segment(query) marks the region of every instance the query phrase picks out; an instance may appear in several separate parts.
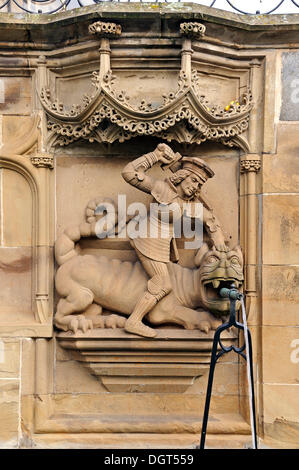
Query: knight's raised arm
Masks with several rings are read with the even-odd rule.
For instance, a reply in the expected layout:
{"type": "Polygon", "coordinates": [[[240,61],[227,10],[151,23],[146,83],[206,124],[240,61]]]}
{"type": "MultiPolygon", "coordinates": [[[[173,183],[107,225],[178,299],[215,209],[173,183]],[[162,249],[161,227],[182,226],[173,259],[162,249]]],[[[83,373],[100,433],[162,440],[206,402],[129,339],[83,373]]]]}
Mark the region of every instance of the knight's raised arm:
{"type": "Polygon", "coordinates": [[[145,192],[150,193],[152,190],[156,181],[156,179],[146,174],[146,172],[158,162],[163,163],[170,163],[175,157],[174,152],[165,144],[159,144],[156,149],[152,152],[146,154],[127,164],[123,170],[122,173],[123,178],[130,184],[145,192]]]}

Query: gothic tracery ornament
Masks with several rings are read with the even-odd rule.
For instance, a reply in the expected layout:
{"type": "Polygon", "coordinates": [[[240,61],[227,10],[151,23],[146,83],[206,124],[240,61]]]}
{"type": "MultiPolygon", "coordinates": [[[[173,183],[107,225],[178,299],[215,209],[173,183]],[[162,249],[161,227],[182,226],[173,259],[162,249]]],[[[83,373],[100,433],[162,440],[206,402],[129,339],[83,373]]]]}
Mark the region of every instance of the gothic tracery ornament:
{"type": "MultiPolygon", "coordinates": [[[[179,142],[195,143],[199,144],[207,140],[220,142],[231,147],[236,146],[248,152],[248,145],[244,132],[248,129],[249,117],[253,105],[251,92],[248,90],[227,108],[210,103],[202,93],[200,83],[200,77],[197,70],[191,68],[190,56],[182,65],[178,77],[176,89],[162,96],[159,105],[143,98],[138,105],[131,102],[130,96],[124,91],[118,89],[115,83],[117,78],[112,72],[110,67],[109,36],[121,34],[121,27],[113,23],[97,22],[89,26],[89,31],[101,36],[103,41],[108,41],[104,48],[100,48],[101,60],[101,70],[93,72],[91,80],[94,87],[94,94],[84,96],[80,104],[73,104],[69,109],[57,99],[52,100],[49,88],[45,87],[41,89],[40,98],[47,115],[47,124],[50,146],[64,146],[81,139],[91,142],[110,143],[117,141],[121,142],[137,136],[147,136],[154,135],[169,141],[175,140],[179,142]]],[[[206,27],[198,23],[180,23],[181,32],[186,38],[203,36],[206,27]]],[[[183,45],[182,54],[185,50],[183,45]]]]}
{"type": "Polygon", "coordinates": [[[196,70],[192,73],[191,86],[188,86],[184,73],[180,74],[176,91],[163,96],[164,103],[155,108],[144,100],[137,106],[130,105],[130,99],[124,91],[117,91],[113,86],[113,76],[111,72],[105,76],[102,82],[97,81],[97,72],[94,73],[93,80],[96,90],[94,96],[85,96],[82,105],[74,105],[68,110],[57,100],[51,102],[49,90],[43,89],[40,96],[43,105],[48,115],[48,130],[51,137],[52,145],[64,146],[79,139],[85,139],[91,141],[105,141],[106,132],[101,132],[101,128],[106,129],[112,125],[117,126],[119,133],[114,133],[115,140],[119,141],[139,135],[158,135],[167,133],[170,140],[174,140],[172,133],[179,124],[184,127],[188,125],[197,136],[195,140],[198,144],[206,140],[232,142],[248,128],[249,115],[252,107],[252,98],[250,92],[244,94],[239,105],[232,106],[227,112],[223,107],[210,104],[198,89],[198,76],[196,70]]]}

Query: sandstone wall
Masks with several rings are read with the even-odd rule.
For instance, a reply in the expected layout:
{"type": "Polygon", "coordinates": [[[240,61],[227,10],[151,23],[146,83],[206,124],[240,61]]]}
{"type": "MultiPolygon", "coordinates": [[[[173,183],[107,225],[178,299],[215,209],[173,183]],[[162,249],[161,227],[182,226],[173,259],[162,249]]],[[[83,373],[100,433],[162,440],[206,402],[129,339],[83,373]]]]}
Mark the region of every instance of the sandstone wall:
{"type": "MultiPolygon", "coordinates": [[[[52,147],[47,140],[46,116],[38,96],[42,86],[48,84],[52,93],[67,105],[78,104],[85,93],[92,92],[91,73],[99,68],[99,39],[88,34],[88,26],[99,19],[122,24],[122,37],[110,40],[112,69],[118,77],[119,89],[124,89],[137,104],[145,96],[155,102],[176,85],[181,59],[181,38],[178,27],[182,21],[198,21],[206,26],[206,36],[193,44],[192,67],[197,69],[204,95],[224,107],[249,85],[253,93],[254,106],[250,116],[248,136],[249,150],[208,142],[198,145],[174,140],[171,144],[176,151],[205,159],[215,171],[216,177],[206,185],[205,194],[212,202],[232,246],[240,242],[245,256],[248,323],[253,337],[255,386],[260,446],[298,448],[299,425],[298,388],[299,335],[298,330],[298,212],[299,48],[298,39],[299,15],[265,17],[261,18],[231,14],[188,3],[178,13],[172,5],[100,4],[80,11],[40,17],[3,14],[0,18],[0,130],[1,144],[0,169],[0,423],[0,445],[4,448],[58,447],[193,447],[199,444],[201,422],[207,381],[208,353],[200,355],[200,368],[195,370],[189,386],[182,392],[176,379],[173,391],[158,388],[141,394],[124,390],[122,381],[112,392],[78,360],[58,343],[52,323],[57,300],[54,285],[54,241],[67,225],[81,223],[87,201],[100,194],[115,196],[122,191],[130,202],[138,200],[148,203],[148,197],[127,186],[119,172],[128,161],[154,148],[161,139],[157,137],[137,137],[122,143],[75,142],[65,147],[52,147]]],[[[251,444],[245,368],[242,361],[231,353],[220,361],[216,373],[207,446],[224,448],[243,447],[251,444]]],[[[84,241],[82,250],[134,261],[135,255],[128,244],[100,246],[98,242],[84,241]]],[[[180,248],[183,265],[193,267],[193,257],[180,248]]]]}

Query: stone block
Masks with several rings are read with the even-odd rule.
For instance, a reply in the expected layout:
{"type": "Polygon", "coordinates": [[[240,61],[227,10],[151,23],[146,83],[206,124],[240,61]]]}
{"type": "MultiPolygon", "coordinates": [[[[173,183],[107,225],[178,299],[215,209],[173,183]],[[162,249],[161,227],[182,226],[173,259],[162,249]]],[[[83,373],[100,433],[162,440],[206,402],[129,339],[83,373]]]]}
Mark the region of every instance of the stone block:
{"type": "Polygon", "coordinates": [[[32,280],[31,277],[32,250],[30,247],[16,248],[6,248],[0,247],[0,281],[1,285],[0,300],[1,324],[34,320],[31,303],[32,280]]]}
{"type": "Polygon", "coordinates": [[[14,154],[35,153],[38,149],[38,143],[40,130],[39,121],[39,116],[35,114],[31,116],[13,115],[4,115],[2,118],[2,140],[3,144],[2,151],[3,155],[8,154],[14,154]]]}
{"type": "Polygon", "coordinates": [[[285,123],[283,124],[279,124],[277,130],[277,152],[274,154],[264,154],[262,160],[263,192],[265,193],[276,192],[274,193],[298,192],[299,184],[299,161],[298,157],[299,151],[298,135],[299,129],[299,123],[285,123]]]}
{"type": "Polygon", "coordinates": [[[299,449],[299,425],[298,423],[279,418],[278,418],[272,423],[264,423],[264,442],[268,448],[279,449],[299,449]]]}
{"type": "Polygon", "coordinates": [[[9,447],[13,446],[17,444],[18,435],[19,417],[19,381],[16,379],[0,379],[0,415],[1,419],[0,434],[0,447],[9,447]]]}
{"type": "MultiPolygon", "coordinates": [[[[228,362],[224,363],[219,360],[216,365],[214,375],[212,395],[218,397],[226,395],[235,396],[239,396],[239,370],[241,366],[237,362],[238,360],[236,354],[231,358],[236,362],[228,362]]],[[[196,379],[194,383],[185,393],[188,394],[197,393],[201,394],[205,397],[207,389],[207,385],[209,372],[209,368],[208,368],[203,376],[196,379]]],[[[230,352],[227,356],[231,356],[230,352]]]]}
{"type": "Polygon", "coordinates": [[[20,343],[18,340],[10,339],[0,339],[0,378],[19,378],[20,362],[20,343]]]}
{"type": "Polygon", "coordinates": [[[35,446],[35,445],[32,439],[32,435],[34,434],[34,414],[35,402],[36,398],[32,395],[21,396],[21,404],[20,408],[21,412],[20,421],[20,429],[19,448],[31,448],[35,446]]]}
{"type": "Polygon", "coordinates": [[[9,169],[2,169],[2,197],[3,219],[3,242],[4,246],[9,246],[13,247],[22,246],[32,246],[32,196],[30,186],[23,176],[16,172],[9,169]]]}
{"type": "Polygon", "coordinates": [[[56,384],[56,393],[92,393],[107,392],[106,388],[102,385],[100,379],[97,378],[91,375],[85,367],[81,363],[70,360],[66,361],[60,361],[56,362],[56,370],[55,374],[56,384]]]}
{"type": "Polygon", "coordinates": [[[263,325],[292,326],[299,326],[298,308],[299,288],[299,266],[263,266],[262,271],[262,299],[263,321],[263,325]]]}
{"type": "Polygon", "coordinates": [[[33,395],[35,392],[35,341],[30,338],[23,338],[21,348],[22,346],[22,361],[21,378],[21,382],[22,386],[21,391],[23,396],[28,395],[33,395]]]}
{"type": "MultiPolygon", "coordinates": [[[[96,420],[98,414],[114,417],[113,420],[122,416],[123,422],[130,422],[130,416],[136,420],[142,416],[152,417],[153,416],[165,418],[170,415],[177,416],[199,416],[203,414],[205,396],[197,394],[146,393],[73,393],[55,395],[55,411],[57,414],[66,413],[84,417],[84,416],[92,414],[96,420]]],[[[236,413],[238,409],[239,397],[235,396],[219,394],[212,397],[211,404],[211,412],[220,413],[236,413]]]]}
{"type": "MultiPolygon", "coordinates": [[[[200,433],[183,433],[179,434],[169,433],[122,433],[72,434],[59,432],[61,433],[49,434],[36,434],[34,437],[34,445],[39,449],[110,449],[110,453],[115,449],[194,449],[199,446],[201,437],[200,433]]],[[[220,433],[212,434],[208,433],[205,448],[222,449],[241,449],[248,448],[250,444],[250,435],[243,435],[240,433],[235,435],[231,434],[220,433]]],[[[228,418],[223,424],[227,428],[232,427],[233,421],[228,418]]]]}
{"type": "Polygon", "coordinates": [[[264,420],[266,428],[273,427],[278,424],[283,423],[285,427],[289,426],[297,430],[295,441],[298,443],[298,437],[299,415],[298,402],[299,384],[294,385],[284,384],[279,385],[277,384],[265,384],[264,387],[263,401],[264,405],[264,420]]]}
{"type": "Polygon", "coordinates": [[[32,82],[30,77],[0,77],[0,113],[4,115],[7,114],[30,114],[31,110],[31,90],[32,82]]]}
{"type": "Polygon", "coordinates": [[[263,264],[275,264],[294,265],[299,264],[299,252],[298,248],[299,242],[299,234],[298,230],[299,220],[299,195],[263,195],[263,264]]]}
{"type": "Polygon", "coordinates": [[[94,92],[94,88],[91,80],[92,76],[90,72],[86,74],[80,74],[80,76],[56,76],[56,92],[59,97],[60,101],[67,105],[71,106],[78,103],[82,100],[84,95],[86,94],[91,96],[94,92]]]}
{"type": "MultiPolygon", "coordinates": [[[[262,328],[263,344],[263,353],[262,357],[263,365],[263,380],[265,383],[286,384],[299,384],[299,329],[295,327],[268,326],[262,328]]],[[[299,420],[299,411],[298,414],[297,412],[299,420]]]]}
{"type": "Polygon", "coordinates": [[[299,99],[299,51],[292,51],[290,52],[282,52],[282,74],[281,78],[282,84],[282,103],[280,116],[280,120],[285,121],[299,121],[299,109],[298,105],[299,99]]]}

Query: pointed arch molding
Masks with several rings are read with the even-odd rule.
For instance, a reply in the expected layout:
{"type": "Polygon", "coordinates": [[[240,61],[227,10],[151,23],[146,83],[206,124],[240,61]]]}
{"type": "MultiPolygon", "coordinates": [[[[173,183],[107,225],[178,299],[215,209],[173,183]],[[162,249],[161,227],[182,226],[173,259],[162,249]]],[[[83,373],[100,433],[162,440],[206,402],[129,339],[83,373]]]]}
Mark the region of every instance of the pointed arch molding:
{"type": "Polygon", "coordinates": [[[249,151],[246,133],[248,128],[250,112],[253,106],[252,96],[249,89],[229,106],[225,107],[208,102],[201,89],[198,74],[196,70],[191,69],[191,40],[196,35],[203,36],[204,32],[203,26],[198,23],[189,23],[187,28],[181,27],[183,38],[181,54],[181,69],[178,75],[176,90],[160,97],[163,103],[156,107],[150,102],[143,100],[138,105],[132,104],[130,98],[126,92],[117,90],[114,84],[115,78],[110,67],[110,52],[109,39],[111,32],[107,34],[102,22],[98,22],[90,26],[89,31],[93,34],[98,33],[101,39],[100,56],[100,72],[93,72],[91,80],[95,90],[92,95],[85,95],[82,104],[75,104],[68,110],[58,99],[52,99],[49,88],[45,86],[40,89],[40,99],[47,116],[48,142],[50,146],[65,146],[73,142],[84,139],[90,142],[99,142],[112,143],[116,141],[123,142],[133,137],[153,135],[169,141],[176,141],[180,143],[195,143],[199,144],[205,141],[215,141],[220,142],[231,147],[235,146],[247,152],[249,151]]]}
{"type": "Polygon", "coordinates": [[[15,322],[7,323],[0,322],[0,334],[7,335],[19,335],[36,337],[40,336],[45,337],[51,337],[53,328],[52,323],[52,312],[53,308],[52,289],[52,268],[51,263],[53,247],[52,225],[53,225],[50,194],[53,190],[52,185],[52,178],[49,166],[40,167],[35,165],[33,161],[27,156],[11,154],[0,154],[0,169],[8,169],[20,174],[25,179],[29,186],[32,198],[32,252],[33,260],[32,264],[33,268],[32,273],[32,311],[34,315],[34,321],[26,317],[17,324],[15,322]]]}

